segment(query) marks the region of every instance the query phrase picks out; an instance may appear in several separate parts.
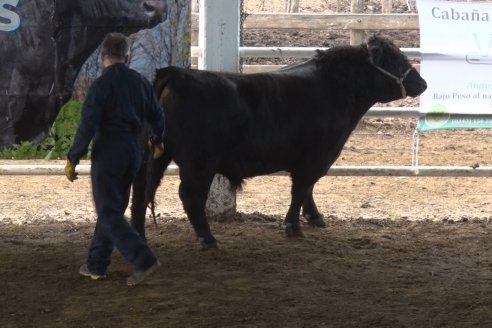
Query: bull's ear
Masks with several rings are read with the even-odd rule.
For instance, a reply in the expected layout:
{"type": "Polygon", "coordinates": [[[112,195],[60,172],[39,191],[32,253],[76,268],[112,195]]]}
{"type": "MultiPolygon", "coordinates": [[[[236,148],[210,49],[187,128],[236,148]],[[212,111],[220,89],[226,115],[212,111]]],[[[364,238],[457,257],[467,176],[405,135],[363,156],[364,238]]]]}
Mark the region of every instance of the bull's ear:
{"type": "Polygon", "coordinates": [[[381,61],[383,56],[383,50],[379,41],[380,40],[369,40],[371,41],[367,43],[367,47],[371,61],[376,65],[380,64],[381,61]]]}

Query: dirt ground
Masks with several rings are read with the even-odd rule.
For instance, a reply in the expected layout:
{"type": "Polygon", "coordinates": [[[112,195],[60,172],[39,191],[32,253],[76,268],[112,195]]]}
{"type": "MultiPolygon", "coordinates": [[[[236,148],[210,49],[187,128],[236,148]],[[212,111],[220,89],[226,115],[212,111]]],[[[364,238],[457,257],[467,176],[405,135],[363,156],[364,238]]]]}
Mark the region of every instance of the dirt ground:
{"type": "MultiPolygon", "coordinates": [[[[71,184],[62,176],[0,176],[0,327],[222,327],[241,328],[264,327],[294,328],[331,327],[492,327],[492,182],[491,178],[355,177],[324,177],[315,188],[315,199],[327,222],[325,229],[303,226],[305,237],[290,239],[285,236],[282,221],[290,201],[290,180],[284,176],[259,177],[249,180],[237,199],[237,216],[210,223],[219,244],[219,250],[202,252],[176,194],[179,182],[177,176],[167,176],[158,192],[157,227],[149,220],[147,229],[150,244],[162,263],[162,268],[140,286],[129,288],[124,283],[131,269],[118,252],[114,253],[108,279],[96,282],[78,275],[77,269],[85,260],[95,220],[88,175],[71,184]]],[[[412,137],[416,121],[409,119],[373,119],[362,122],[349,140],[336,165],[411,165],[412,137]]],[[[492,166],[492,131],[471,131],[434,132],[421,135],[419,157],[420,165],[492,166]]],[[[318,7],[327,2],[312,0],[318,7]]],[[[256,8],[262,4],[271,2],[256,1],[256,8]]]]}
{"type": "MultiPolygon", "coordinates": [[[[92,281],[77,274],[78,268],[85,260],[95,221],[88,175],[71,184],[62,176],[0,176],[0,278],[0,318],[2,327],[345,327],[490,327],[492,323],[492,226],[491,180],[487,178],[349,177],[324,177],[315,189],[315,198],[328,223],[325,229],[303,226],[304,238],[290,239],[285,236],[282,220],[289,203],[289,178],[282,176],[259,177],[249,180],[237,200],[238,215],[226,220],[210,222],[220,247],[215,251],[201,251],[177,197],[178,180],[177,176],[167,176],[158,194],[158,226],[148,223],[149,242],[163,264],[161,269],[140,286],[128,288],[124,281],[132,270],[116,251],[108,280],[92,281]]],[[[388,128],[381,133],[365,134],[366,128],[362,127],[353,135],[339,161],[346,165],[393,163],[396,157],[391,144],[409,144],[410,135],[399,134],[388,128]]],[[[460,148],[460,135],[447,133],[440,136],[432,136],[443,148],[438,165],[445,165],[477,154],[487,166],[492,162],[491,151],[474,148],[470,151],[460,148]]],[[[480,135],[466,142],[469,146],[490,144],[490,134],[480,135]]],[[[422,151],[422,161],[430,161],[422,151]]]]}

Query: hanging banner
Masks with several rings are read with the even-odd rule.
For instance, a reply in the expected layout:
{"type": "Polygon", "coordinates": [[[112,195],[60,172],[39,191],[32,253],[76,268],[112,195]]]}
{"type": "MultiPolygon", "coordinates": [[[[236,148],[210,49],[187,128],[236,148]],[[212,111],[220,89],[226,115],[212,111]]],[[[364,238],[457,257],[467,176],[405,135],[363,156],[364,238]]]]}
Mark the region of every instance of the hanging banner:
{"type": "Polygon", "coordinates": [[[478,3],[443,1],[419,0],[418,5],[420,29],[421,69],[421,74],[427,82],[428,88],[426,92],[420,96],[420,110],[422,114],[418,127],[420,131],[427,131],[437,129],[470,128],[492,128],[492,3],[478,3]]]}
{"type": "Polygon", "coordinates": [[[133,46],[137,48],[133,59],[144,68],[153,67],[146,59],[149,56],[159,57],[162,65],[162,58],[170,64],[173,57],[179,57],[182,53],[174,53],[184,42],[186,51],[189,55],[189,37],[183,37],[182,29],[190,23],[190,5],[188,0],[59,0],[0,0],[0,150],[23,141],[41,141],[46,136],[60,109],[72,96],[74,89],[74,83],[85,62],[92,56],[108,32],[121,32],[128,36],[141,30],[141,38],[132,38],[133,46]]]}

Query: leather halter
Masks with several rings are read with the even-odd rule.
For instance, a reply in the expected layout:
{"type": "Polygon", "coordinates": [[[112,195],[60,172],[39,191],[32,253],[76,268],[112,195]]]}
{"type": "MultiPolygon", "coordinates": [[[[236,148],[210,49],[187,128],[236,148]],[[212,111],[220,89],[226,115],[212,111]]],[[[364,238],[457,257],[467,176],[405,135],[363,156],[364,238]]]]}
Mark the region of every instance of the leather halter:
{"type": "Polygon", "coordinates": [[[401,77],[398,77],[378,66],[373,62],[372,58],[370,58],[370,61],[373,66],[381,72],[390,77],[400,86],[402,95],[402,98],[406,98],[407,95],[406,90],[403,84],[404,80],[412,69],[412,67],[408,68],[405,72],[401,77]]]}

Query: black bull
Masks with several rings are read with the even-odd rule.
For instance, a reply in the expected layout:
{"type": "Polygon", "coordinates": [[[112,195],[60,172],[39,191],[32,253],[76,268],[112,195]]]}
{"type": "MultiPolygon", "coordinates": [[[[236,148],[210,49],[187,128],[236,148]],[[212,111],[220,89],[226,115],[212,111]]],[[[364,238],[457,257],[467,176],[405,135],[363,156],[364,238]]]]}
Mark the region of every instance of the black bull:
{"type": "Polygon", "coordinates": [[[0,57],[2,61],[0,68],[0,149],[22,141],[38,141],[44,138],[55,119],[62,105],[70,99],[72,95],[74,82],[80,69],[89,56],[95,51],[107,33],[114,31],[130,34],[142,29],[154,26],[166,19],[167,11],[167,0],[38,0],[34,1],[24,1],[16,8],[11,9],[11,14],[19,16],[20,26],[12,31],[0,31],[0,57]]]}
{"type": "Polygon", "coordinates": [[[132,224],[143,237],[146,207],[153,199],[165,169],[173,159],[178,166],[180,178],[179,195],[189,219],[204,248],[215,247],[216,241],[211,232],[205,214],[205,206],[210,186],[216,172],[226,176],[234,187],[239,187],[245,178],[268,174],[282,170],[289,172],[292,182],[291,203],[285,218],[288,235],[300,235],[300,210],[309,223],[319,226],[325,225],[313,199],[313,187],[318,180],[325,175],[337,158],[351,133],[367,110],[377,102],[388,102],[409,96],[416,97],[426,90],[426,83],[401,51],[388,39],[373,37],[360,46],[335,47],[326,51],[320,51],[311,59],[275,72],[247,75],[191,70],[169,67],[157,71],[155,86],[166,115],[165,153],[163,157],[144,166],[134,184],[132,207],[132,224]]]}

